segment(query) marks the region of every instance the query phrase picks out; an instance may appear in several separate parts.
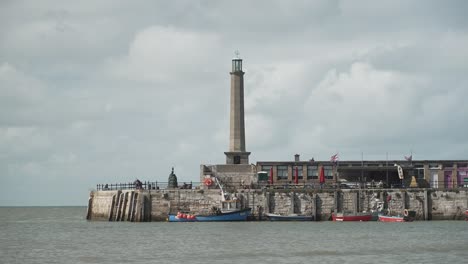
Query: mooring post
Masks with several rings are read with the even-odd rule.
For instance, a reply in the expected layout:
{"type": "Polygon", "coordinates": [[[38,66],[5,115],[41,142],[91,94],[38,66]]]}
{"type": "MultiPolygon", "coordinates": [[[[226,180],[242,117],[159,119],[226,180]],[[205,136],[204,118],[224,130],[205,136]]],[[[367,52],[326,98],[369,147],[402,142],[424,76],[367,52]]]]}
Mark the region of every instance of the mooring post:
{"type": "Polygon", "coordinates": [[[317,221],[317,194],[312,194],[312,213],[314,221],[317,221]]]}

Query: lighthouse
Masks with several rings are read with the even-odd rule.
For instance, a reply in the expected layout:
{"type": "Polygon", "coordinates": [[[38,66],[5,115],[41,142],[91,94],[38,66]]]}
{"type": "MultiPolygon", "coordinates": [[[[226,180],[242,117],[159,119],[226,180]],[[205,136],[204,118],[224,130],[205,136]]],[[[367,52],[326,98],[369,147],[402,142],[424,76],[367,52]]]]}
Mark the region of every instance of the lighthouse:
{"type": "Polygon", "coordinates": [[[239,58],[239,54],[236,50],[236,58],[232,58],[232,70],[230,73],[231,78],[230,89],[230,126],[229,147],[229,151],[225,152],[226,158],[226,164],[249,164],[249,158],[250,152],[246,152],[245,135],[244,105],[244,73],[242,70],[242,59],[239,58]]]}

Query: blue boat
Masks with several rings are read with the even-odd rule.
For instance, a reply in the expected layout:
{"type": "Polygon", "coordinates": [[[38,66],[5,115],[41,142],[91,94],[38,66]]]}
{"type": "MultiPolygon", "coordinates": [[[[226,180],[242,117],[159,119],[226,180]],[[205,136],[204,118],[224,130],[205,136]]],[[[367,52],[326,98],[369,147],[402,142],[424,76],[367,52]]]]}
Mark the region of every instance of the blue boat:
{"type": "Polygon", "coordinates": [[[226,212],[220,212],[216,214],[208,215],[197,215],[183,214],[179,213],[176,215],[169,213],[168,222],[205,222],[228,221],[246,221],[248,216],[251,214],[251,208],[247,208],[241,210],[226,212]]]}
{"type": "Polygon", "coordinates": [[[170,222],[206,222],[229,221],[246,221],[248,217],[251,213],[251,208],[242,209],[240,201],[235,195],[231,195],[224,192],[223,186],[216,177],[211,177],[204,180],[209,179],[212,183],[213,179],[219,187],[221,191],[221,208],[213,207],[210,214],[205,215],[201,215],[187,214],[179,212],[175,215],[169,213],[167,221],[170,222]]]}

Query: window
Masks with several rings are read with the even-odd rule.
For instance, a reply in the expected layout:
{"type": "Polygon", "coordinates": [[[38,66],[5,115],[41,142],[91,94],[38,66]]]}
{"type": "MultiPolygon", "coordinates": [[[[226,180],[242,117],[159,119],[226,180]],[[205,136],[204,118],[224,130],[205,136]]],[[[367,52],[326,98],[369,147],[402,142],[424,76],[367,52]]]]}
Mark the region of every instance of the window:
{"type": "Polygon", "coordinates": [[[417,179],[424,179],[424,168],[417,168],[416,171],[416,175],[415,175],[417,179]]]}
{"type": "Polygon", "coordinates": [[[326,175],[324,175],[326,179],[333,179],[333,167],[331,166],[324,166],[324,174],[326,175]]]}
{"type": "Polygon", "coordinates": [[[268,172],[269,175],[272,167],[271,165],[270,165],[262,165],[261,168],[262,171],[268,172]]]}
{"type": "Polygon", "coordinates": [[[277,179],[280,180],[287,180],[288,178],[288,167],[286,166],[277,166],[277,179]]]}
{"type": "Polygon", "coordinates": [[[318,179],[318,167],[316,166],[307,166],[307,179],[318,179]]]}
{"type": "Polygon", "coordinates": [[[297,169],[298,175],[298,179],[303,179],[303,173],[302,168],[304,167],[300,166],[294,166],[293,169],[293,179],[295,178],[296,174],[296,167],[297,169]]]}
{"type": "Polygon", "coordinates": [[[241,162],[241,157],[239,156],[234,156],[234,164],[240,164],[241,162]]]}

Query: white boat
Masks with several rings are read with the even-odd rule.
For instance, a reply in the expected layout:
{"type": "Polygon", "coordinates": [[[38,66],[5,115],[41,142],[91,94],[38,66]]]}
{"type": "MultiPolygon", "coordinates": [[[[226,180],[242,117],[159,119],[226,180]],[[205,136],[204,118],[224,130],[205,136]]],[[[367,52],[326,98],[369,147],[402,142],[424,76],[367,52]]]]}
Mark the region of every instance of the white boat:
{"type": "Polygon", "coordinates": [[[264,214],[268,217],[270,221],[310,221],[314,220],[314,216],[304,215],[292,214],[284,215],[268,213],[264,214]]]}

